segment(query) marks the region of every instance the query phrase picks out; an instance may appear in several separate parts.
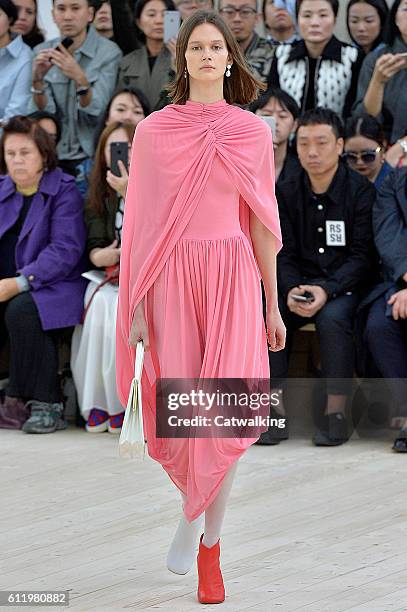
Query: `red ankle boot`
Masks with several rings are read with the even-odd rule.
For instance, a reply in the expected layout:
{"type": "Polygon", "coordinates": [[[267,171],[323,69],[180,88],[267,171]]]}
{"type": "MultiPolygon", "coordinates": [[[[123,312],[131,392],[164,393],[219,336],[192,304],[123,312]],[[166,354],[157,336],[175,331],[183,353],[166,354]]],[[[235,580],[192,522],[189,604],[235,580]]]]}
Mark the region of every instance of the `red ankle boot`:
{"type": "Polygon", "coordinates": [[[215,545],[210,548],[206,547],[202,542],[203,535],[201,535],[197,560],[198,568],[198,599],[200,603],[207,604],[214,604],[223,602],[225,599],[225,591],[219,563],[220,549],[220,539],[215,545]]]}

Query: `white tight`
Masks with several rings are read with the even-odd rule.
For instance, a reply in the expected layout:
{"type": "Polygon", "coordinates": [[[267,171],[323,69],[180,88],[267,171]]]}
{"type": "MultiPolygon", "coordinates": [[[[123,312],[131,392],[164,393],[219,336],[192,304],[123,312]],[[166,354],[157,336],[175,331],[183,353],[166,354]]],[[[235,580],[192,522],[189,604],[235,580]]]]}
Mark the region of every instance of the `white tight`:
{"type": "MultiPolygon", "coordinates": [[[[227,503],[237,468],[237,460],[230,468],[225,476],[217,496],[204,513],[192,522],[188,522],[183,513],[169,550],[167,558],[167,566],[170,571],[179,574],[186,574],[194,563],[198,538],[201,534],[204,523],[204,529],[203,544],[209,548],[215,545],[219,539],[224,518],[227,503]]],[[[186,498],[182,493],[181,495],[185,504],[186,498]]]]}
{"type": "Polygon", "coordinates": [[[227,472],[217,495],[213,502],[208,507],[205,512],[205,524],[203,540],[202,541],[205,546],[209,548],[215,545],[219,540],[227,503],[237,468],[237,460],[227,472]]]}

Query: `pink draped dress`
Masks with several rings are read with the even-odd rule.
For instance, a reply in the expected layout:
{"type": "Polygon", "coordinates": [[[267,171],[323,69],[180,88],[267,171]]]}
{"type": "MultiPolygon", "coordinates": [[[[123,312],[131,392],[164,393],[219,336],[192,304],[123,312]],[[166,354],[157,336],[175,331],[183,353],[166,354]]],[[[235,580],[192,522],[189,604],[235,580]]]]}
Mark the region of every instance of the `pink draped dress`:
{"type": "MultiPolygon", "coordinates": [[[[269,378],[268,350],[263,319],[260,277],[251,244],[241,228],[239,216],[239,192],[230,177],[225,163],[219,155],[215,155],[204,192],[185,229],[155,282],[147,294],[148,325],[152,332],[162,378],[269,378]]],[[[176,485],[187,497],[184,511],[187,518],[192,521],[214,500],[228,468],[256,439],[223,438],[157,439],[154,434],[155,422],[148,423],[149,453],[160,462],[176,485]]],[[[216,107],[223,107],[223,102],[205,105],[188,101],[187,105],[202,110],[202,121],[206,121],[216,107]]]]}
{"type": "Polygon", "coordinates": [[[257,438],[250,437],[162,438],[156,436],[156,391],[158,378],[197,379],[239,378],[269,379],[268,349],[263,315],[260,273],[254,256],[249,225],[250,209],[275,237],[277,253],[281,247],[281,233],[274,189],[273,145],[270,129],[259,117],[223,101],[209,104],[187,101],[185,105],[170,105],[158,112],[153,113],[137,126],[132,154],[123,229],[117,326],[117,381],[120,401],[126,404],[134,366],[134,348],[129,346],[128,339],[134,310],[143,297],[151,349],[145,353],[142,378],[143,416],[149,456],[161,464],[180,491],[185,494],[184,514],[190,522],[200,515],[215,498],[229,468],[257,438]]]}

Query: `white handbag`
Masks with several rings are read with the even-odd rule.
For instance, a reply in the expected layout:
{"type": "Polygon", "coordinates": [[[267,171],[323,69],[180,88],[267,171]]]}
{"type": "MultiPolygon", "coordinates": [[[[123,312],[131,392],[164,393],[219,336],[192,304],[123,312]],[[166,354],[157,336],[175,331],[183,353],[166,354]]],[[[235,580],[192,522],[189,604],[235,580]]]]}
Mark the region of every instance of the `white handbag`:
{"type": "Polygon", "coordinates": [[[135,364],[135,372],[131,385],[126,410],[119,440],[119,455],[122,457],[145,457],[145,438],[143,426],[142,401],[141,382],[144,354],[144,345],[142,341],[138,341],[136,349],[135,364]]]}

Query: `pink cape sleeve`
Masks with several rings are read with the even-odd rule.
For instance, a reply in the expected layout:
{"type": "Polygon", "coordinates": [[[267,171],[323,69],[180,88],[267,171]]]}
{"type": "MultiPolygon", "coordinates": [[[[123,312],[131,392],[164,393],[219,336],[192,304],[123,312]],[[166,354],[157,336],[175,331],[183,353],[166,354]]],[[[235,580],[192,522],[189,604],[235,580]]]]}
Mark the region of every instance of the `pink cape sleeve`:
{"type": "Polygon", "coordinates": [[[278,207],[275,191],[275,181],[274,150],[271,131],[268,125],[255,115],[239,108],[235,107],[236,117],[241,127],[239,131],[231,134],[223,141],[219,151],[220,155],[224,157],[226,166],[241,196],[240,219],[242,228],[251,242],[249,227],[249,209],[252,209],[261,222],[265,225],[274,236],[276,241],[276,254],[282,249],[282,241],[278,207]]]}

